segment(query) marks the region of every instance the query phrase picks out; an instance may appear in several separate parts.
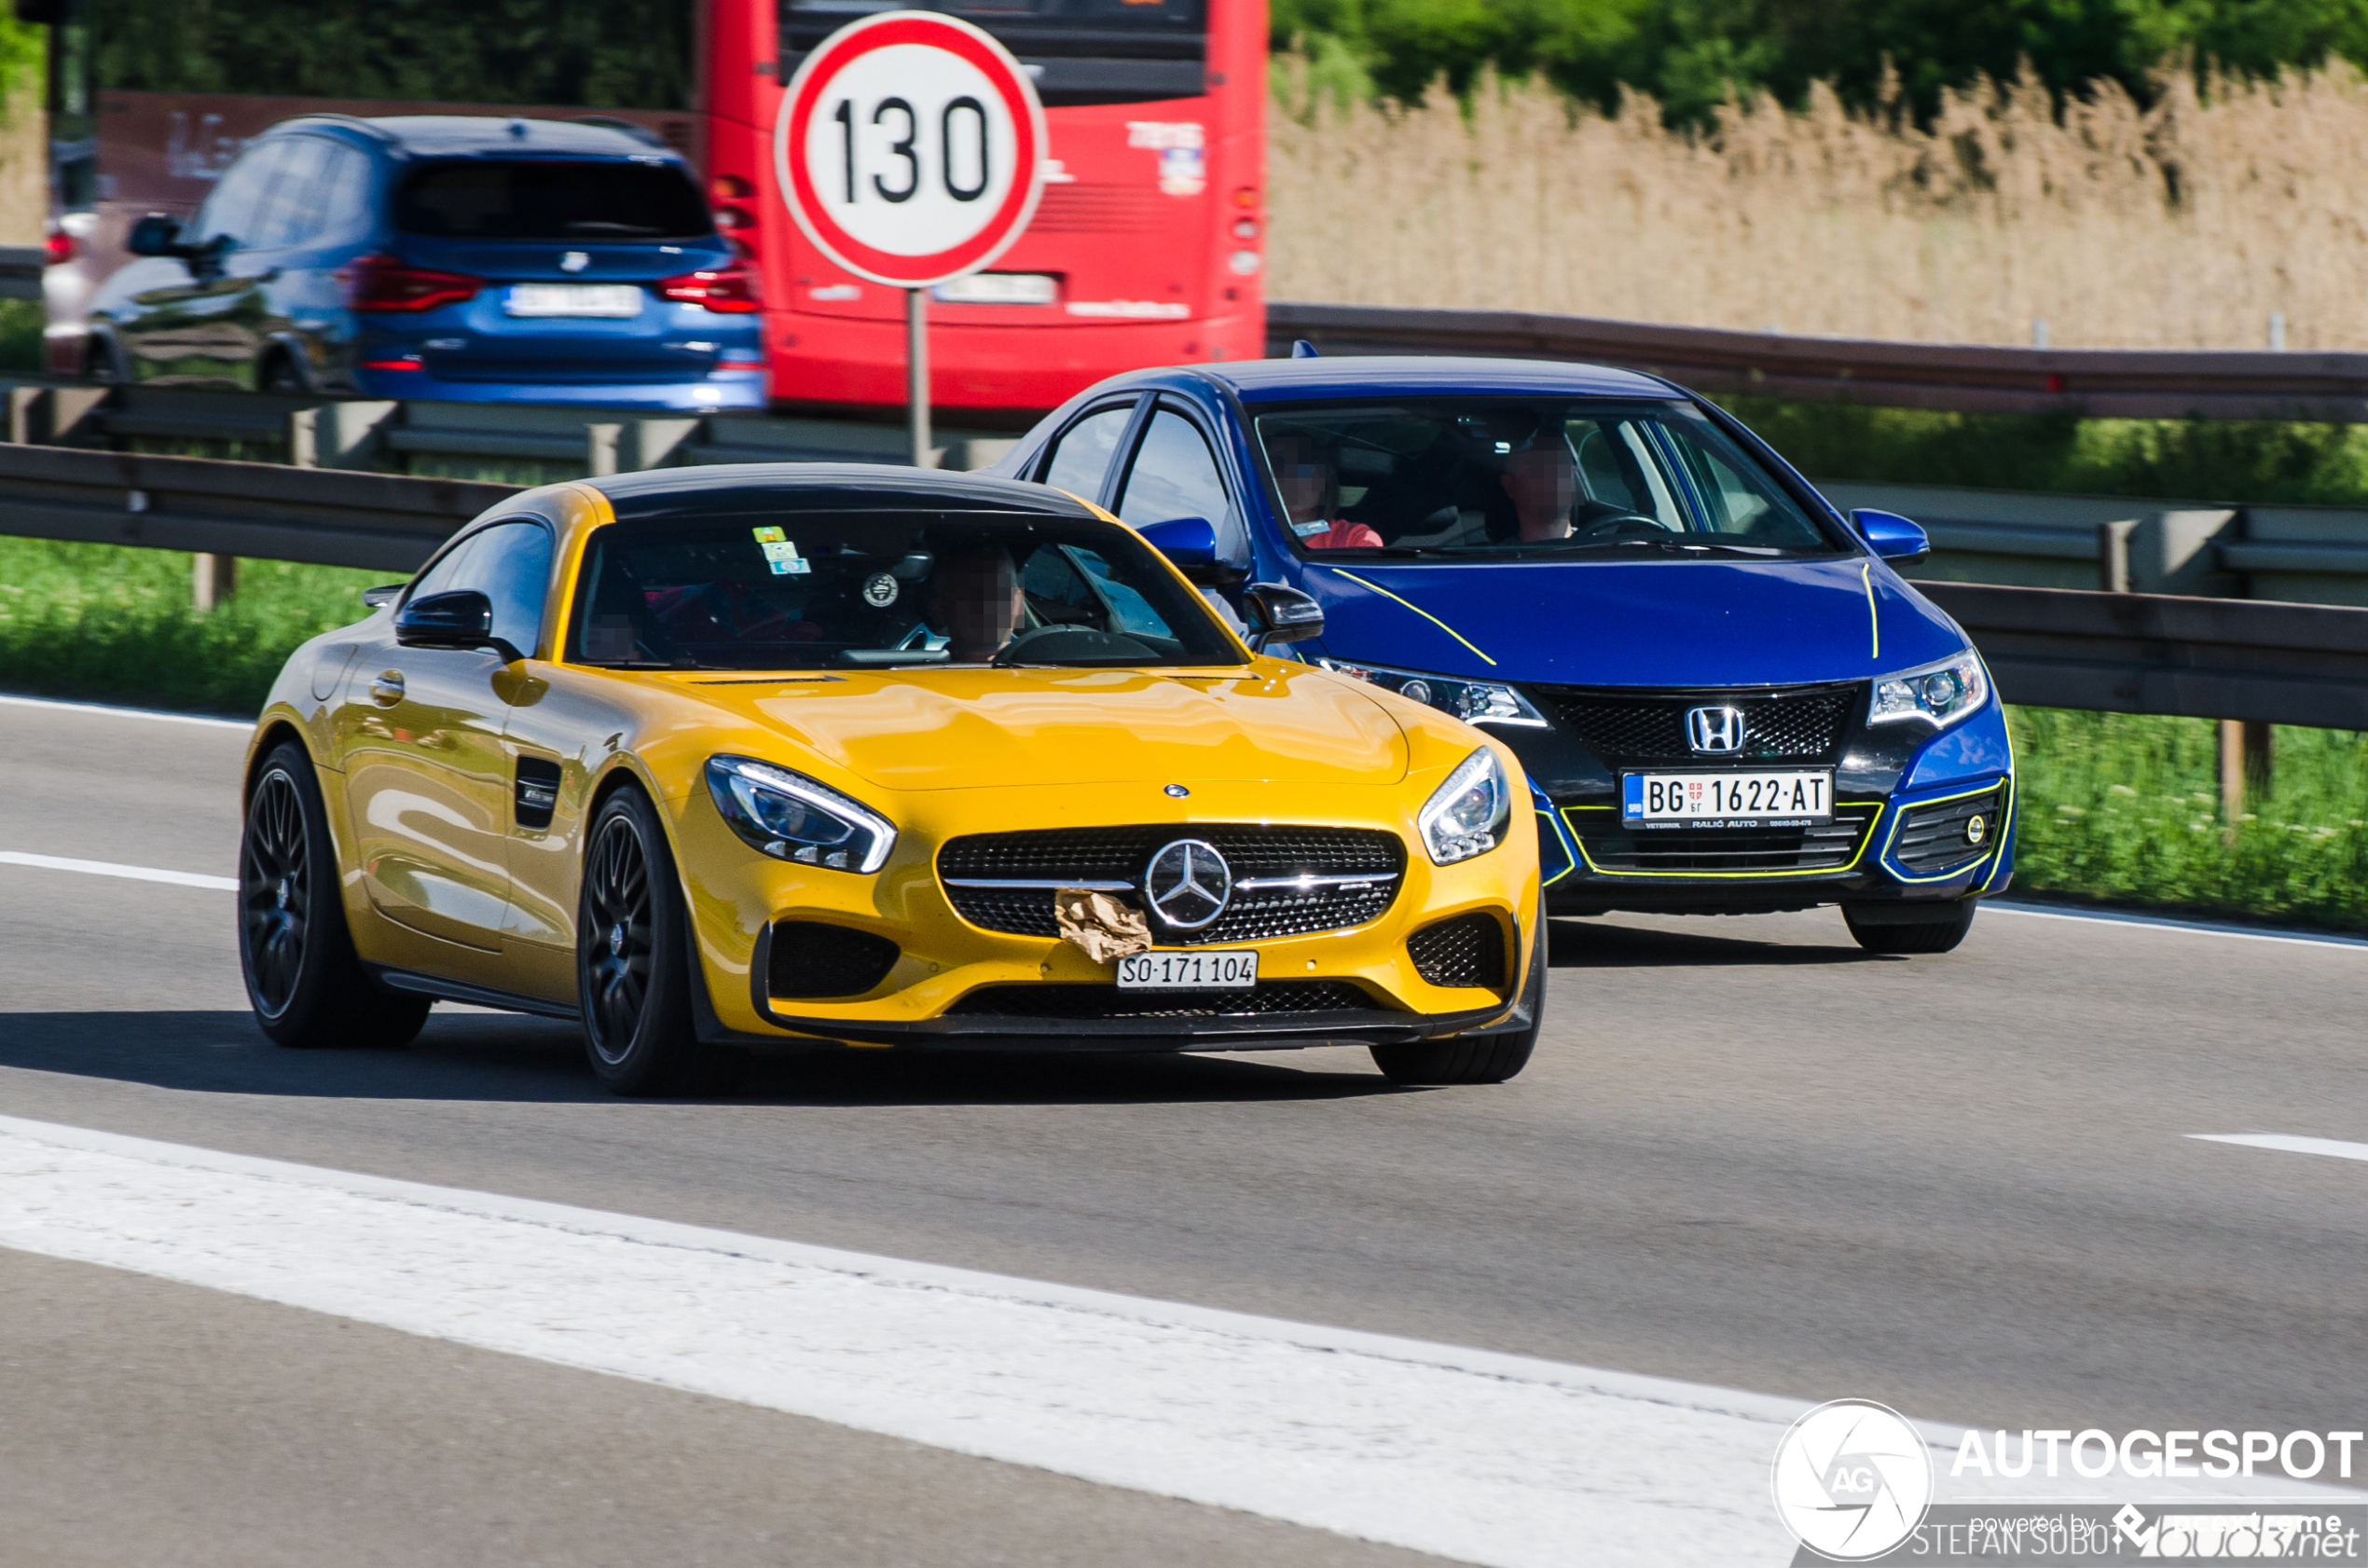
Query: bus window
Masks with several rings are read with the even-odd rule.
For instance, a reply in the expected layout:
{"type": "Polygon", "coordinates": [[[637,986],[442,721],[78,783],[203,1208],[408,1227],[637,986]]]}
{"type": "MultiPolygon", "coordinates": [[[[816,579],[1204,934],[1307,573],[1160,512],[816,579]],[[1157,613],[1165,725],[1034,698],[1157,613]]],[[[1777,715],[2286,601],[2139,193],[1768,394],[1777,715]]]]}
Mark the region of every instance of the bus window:
{"type": "Polygon", "coordinates": [[[1136,406],[1132,401],[1092,413],[1070,426],[1057,439],[1040,482],[1091,502],[1098,502],[1110,462],[1136,406]]]}
{"type": "MultiPolygon", "coordinates": [[[[973,22],[998,37],[1030,71],[1046,107],[1152,102],[1197,97],[1205,89],[1205,8],[1203,0],[927,0],[927,7],[973,22]]],[[[888,7],[879,0],[783,0],[780,21],[784,76],[793,70],[796,58],[849,21],[888,7]]]]}

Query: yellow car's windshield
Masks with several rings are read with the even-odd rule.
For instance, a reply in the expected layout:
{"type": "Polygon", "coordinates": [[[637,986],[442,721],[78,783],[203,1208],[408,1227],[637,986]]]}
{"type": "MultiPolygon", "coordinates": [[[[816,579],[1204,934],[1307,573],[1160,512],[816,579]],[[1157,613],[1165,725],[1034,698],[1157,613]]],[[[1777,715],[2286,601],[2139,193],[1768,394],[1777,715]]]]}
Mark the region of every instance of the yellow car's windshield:
{"type": "Polygon", "coordinates": [[[589,541],[568,657],[587,665],[760,670],[899,665],[1112,666],[1234,665],[1243,655],[1205,606],[1144,543],[1121,530],[1030,516],[984,512],[745,512],[611,524],[589,541]]]}

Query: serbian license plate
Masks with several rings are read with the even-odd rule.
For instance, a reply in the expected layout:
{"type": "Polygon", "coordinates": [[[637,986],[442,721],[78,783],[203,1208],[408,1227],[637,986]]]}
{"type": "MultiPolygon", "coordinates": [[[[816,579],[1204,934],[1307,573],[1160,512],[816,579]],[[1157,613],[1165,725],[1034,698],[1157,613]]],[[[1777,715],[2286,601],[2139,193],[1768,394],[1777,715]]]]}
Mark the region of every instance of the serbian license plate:
{"type": "Polygon", "coordinates": [[[1121,957],[1116,980],[1119,988],[1134,990],[1226,990],[1253,988],[1257,979],[1259,955],[1255,951],[1182,952],[1151,952],[1121,957]]]}
{"type": "Polygon", "coordinates": [[[643,288],[631,284],[517,284],[509,287],[504,297],[504,313],[513,317],[628,319],[640,315],[646,296],[643,288]]]}
{"type": "Polygon", "coordinates": [[[1630,773],[1624,776],[1623,820],[1627,822],[1756,823],[1829,820],[1832,816],[1832,774],[1826,771],[1773,770],[1758,772],[1662,774],[1630,773]]]}

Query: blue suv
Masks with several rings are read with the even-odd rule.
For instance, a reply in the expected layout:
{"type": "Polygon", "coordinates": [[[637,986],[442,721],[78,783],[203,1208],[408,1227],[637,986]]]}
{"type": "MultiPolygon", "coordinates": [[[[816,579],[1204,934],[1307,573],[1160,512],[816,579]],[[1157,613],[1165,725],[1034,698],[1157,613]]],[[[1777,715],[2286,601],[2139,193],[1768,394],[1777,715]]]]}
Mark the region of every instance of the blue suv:
{"type": "Polygon", "coordinates": [[[690,168],[679,155],[627,125],[491,117],[314,116],[280,123],[248,144],[190,222],[152,214],[133,227],[131,262],[104,282],[92,300],[86,367],[97,378],[156,385],[216,386],[352,396],[635,406],[701,411],[764,406],[761,300],[754,270],[718,230],[690,168]]]}
{"type": "Polygon", "coordinates": [[[1893,569],[1925,553],[1923,531],[1907,519],[1865,510],[1846,517],[1730,415],[1671,382],[1626,370],[1516,361],[1312,357],[1143,371],[1102,382],[1044,420],[998,467],[1107,506],[1258,626],[1302,592],[1323,614],[1321,637],[1295,644],[1304,657],[1486,726],[1521,756],[1535,793],[1549,912],[1752,913],[1838,903],[1858,942],[1881,953],[1948,952],[1967,934],[1978,897],[2004,890],[2012,877],[2015,770],[2003,710],[1983,662],[1961,628],[1893,569]]]}

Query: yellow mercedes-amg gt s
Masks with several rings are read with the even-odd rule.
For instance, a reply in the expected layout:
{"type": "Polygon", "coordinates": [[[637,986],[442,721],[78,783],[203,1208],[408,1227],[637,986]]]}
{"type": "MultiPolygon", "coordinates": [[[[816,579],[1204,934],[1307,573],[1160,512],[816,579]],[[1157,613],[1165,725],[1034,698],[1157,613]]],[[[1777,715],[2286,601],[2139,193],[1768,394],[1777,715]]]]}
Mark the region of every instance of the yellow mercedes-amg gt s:
{"type": "MultiPolygon", "coordinates": [[[[251,1001],[266,1033],[290,1046],[407,1040],[438,997],[582,1020],[594,1073],[626,1094],[699,1082],[723,1051],[744,1045],[1206,1050],[1361,1042],[1402,1082],[1496,1082],[1521,1069],[1537,1034],[1546,977],[1534,818],[1513,753],[1431,708],[1310,666],[1253,653],[1180,571],[1209,525],[1190,519],[1151,530],[1174,559],[1095,508],[1038,486],[916,470],[774,464],[665,471],[529,490],[464,527],[406,587],[371,591],[372,617],[306,644],[283,669],[252,742],[241,867],[241,951],[251,1001]]],[[[1257,643],[1319,632],[1314,603],[1278,586],[1246,592],[1257,643]]]]}

